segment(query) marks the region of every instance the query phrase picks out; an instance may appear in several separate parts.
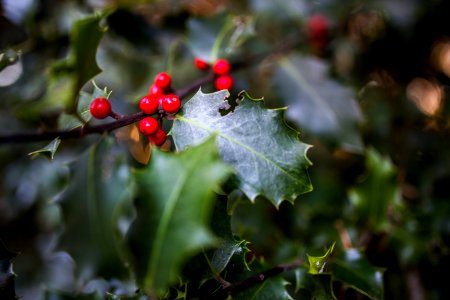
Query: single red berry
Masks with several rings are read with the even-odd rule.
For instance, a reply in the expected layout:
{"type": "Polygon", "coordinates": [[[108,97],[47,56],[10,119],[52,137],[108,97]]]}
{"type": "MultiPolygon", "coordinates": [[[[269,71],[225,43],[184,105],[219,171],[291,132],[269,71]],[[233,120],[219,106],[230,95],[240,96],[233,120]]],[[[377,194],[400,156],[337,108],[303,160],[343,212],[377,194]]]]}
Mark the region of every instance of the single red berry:
{"type": "Polygon", "coordinates": [[[208,70],[210,66],[210,64],[204,60],[198,57],[197,56],[194,60],[194,63],[197,69],[202,70],[208,70]]]}
{"type": "Polygon", "coordinates": [[[234,82],[233,78],[229,75],[223,75],[216,78],[215,82],[215,86],[217,90],[230,89],[232,88],[234,82]]]}
{"type": "Polygon", "coordinates": [[[312,47],[315,48],[321,49],[325,48],[327,43],[328,37],[328,32],[329,24],[328,19],[324,16],[318,13],[316,13],[309,18],[306,25],[307,35],[309,41],[312,47]]]}
{"type": "Polygon", "coordinates": [[[231,66],[227,59],[219,59],[214,63],[213,68],[213,70],[216,75],[224,75],[229,73],[231,69],[231,66]]]}
{"type": "Polygon", "coordinates": [[[155,133],[156,133],[159,127],[157,120],[151,117],[146,117],[139,122],[139,129],[141,133],[147,136],[151,135],[155,133]]]}
{"type": "Polygon", "coordinates": [[[317,13],[311,16],[310,16],[308,20],[307,21],[306,27],[308,35],[311,38],[316,38],[321,37],[326,34],[329,26],[328,23],[328,19],[324,16],[321,14],[317,13]]]}
{"type": "Polygon", "coordinates": [[[173,114],[178,112],[181,106],[181,101],[177,95],[173,94],[169,94],[162,97],[161,98],[161,104],[162,108],[165,112],[173,114]]]}
{"type": "Polygon", "coordinates": [[[148,136],[149,142],[157,146],[161,146],[165,142],[167,138],[167,133],[166,135],[165,131],[160,128],[153,134],[148,136]]]}
{"type": "Polygon", "coordinates": [[[159,87],[163,90],[169,88],[171,84],[171,77],[168,73],[164,72],[160,72],[162,73],[157,74],[154,80],[154,84],[159,87]]]}
{"type": "Polygon", "coordinates": [[[159,101],[156,95],[148,95],[143,97],[142,97],[139,103],[139,106],[141,110],[143,113],[151,115],[157,112],[159,107],[159,101]]]}
{"type": "Polygon", "coordinates": [[[112,108],[110,103],[108,99],[106,98],[101,97],[99,98],[94,99],[90,106],[90,112],[93,117],[99,119],[103,119],[109,116],[111,112],[112,108]]]}
{"type": "Polygon", "coordinates": [[[153,84],[149,87],[148,94],[151,95],[156,95],[154,96],[162,95],[164,93],[163,89],[162,89],[156,85],[154,84],[153,84]]]}

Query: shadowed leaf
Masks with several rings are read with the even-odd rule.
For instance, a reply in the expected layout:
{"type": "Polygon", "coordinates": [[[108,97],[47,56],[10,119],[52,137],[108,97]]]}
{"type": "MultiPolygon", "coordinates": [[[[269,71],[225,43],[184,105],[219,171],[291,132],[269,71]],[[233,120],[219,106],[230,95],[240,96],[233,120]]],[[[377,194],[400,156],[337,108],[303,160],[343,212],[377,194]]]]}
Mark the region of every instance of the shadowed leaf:
{"type": "Polygon", "coordinates": [[[289,106],[287,113],[287,118],[295,123],[304,130],[348,149],[356,151],[362,151],[362,143],[358,128],[362,118],[359,107],[355,101],[353,92],[328,76],[325,62],[316,58],[297,56],[281,58],[273,76],[273,81],[277,91],[282,97],[285,104],[289,106]]]}
{"type": "Polygon", "coordinates": [[[129,273],[121,260],[122,238],[119,233],[118,222],[125,201],[130,198],[130,185],[127,166],[123,155],[119,152],[113,150],[114,140],[110,138],[105,138],[93,146],[78,159],[70,165],[72,172],[71,183],[60,200],[65,222],[65,229],[60,241],[59,247],[67,251],[75,260],[79,273],[84,275],[84,279],[100,276],[107,278],[120,278],[129,273]]]}
{"type": "Polygon", "coordinates": [[[162,152],[154,148],[151,162],[145,169],[139,170],[135,174],[138,196],[135,202],[137,217],[129,231],[129,245],[133,258],[132,262],[135,270],[139,286],[148,294],[162,294],[167,287],[177,281],[181,267],[188,259],[201,252],[202,249],[216,245],[217,240],[207,226],[212,213],[214,196],[214,191],[229,173],[228,167],[219,160],[214,141],[212,138],[202,144],[177,154],[162,152]]]}
{"type": "Polygon", "coordinates": [[[58,138],[56,138],[47,145],[44,147],[40,149],[29,153],[28,155],[29,155],[33,158],[38,157],[36,156],[42,155],[49,159],[49,160],[53,160],[55,154],[61,142],[62,141],[58,138]]]}

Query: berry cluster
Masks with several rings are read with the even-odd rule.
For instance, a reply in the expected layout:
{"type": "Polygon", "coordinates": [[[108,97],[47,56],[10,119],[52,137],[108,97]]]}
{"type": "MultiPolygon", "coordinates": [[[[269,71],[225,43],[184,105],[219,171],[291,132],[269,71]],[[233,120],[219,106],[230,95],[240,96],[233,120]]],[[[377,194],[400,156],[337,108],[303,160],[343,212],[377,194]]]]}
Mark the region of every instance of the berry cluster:
{"type": "MultiPolygon", "coordinates": [[[[181,101],[179,97],[173,93],[171,86],[172,80],[171,76],[165,72],[158,73],[148,90],[148,94],[141,98],[139,102],[139,108],[146,115],[143,119],[139,121],[139,129],[142,134],[148,137],[149,142],[157,146],[161,146],[167,140],[167,134],[162,128],[162,124],[163,118],[177,113],[181,107],[181,101]]],[[[211,65],[215,76],[215,86],[217,90],[230,89],[232,88],[234,81],[230,74],[231,69],[231,65],[228,60],[222,58],[217,60],[211,65]]],[[[111,104],[107,98],[100,97],[93,100],[90,106],[91,115],[95,118],[100,119],[104,119],[110,116],[116,118],[119,116],[112,111],[111,104]]],[[[211,66],[209,63],[199,58],[195,58],[194,62],[196,67],[200,70],[207,71],[211,66]]]]}
{"type": "MultiPolygon", "coordinates": [[[[228,60],[222,58],[216,60],[212,66],[213,71],[215,75],[215,86],[217,90],[230,89],[233,87],[234,81],[230,73],[231,69],[231,65],[228,60]]],[[[197,68],[204,71],[210,69],[210,64],[198,57],[194,58],[194,63],[197,68]]]]}
{"type": "MultiPolygon", "coordinates": [[[[165,116],[177,113],[181,107],[181,101],[179,97],[172,93],[171,84],[171,76],[165,72],[160,72],[155,78],[153,83],[150,87],[147,95],[141,98],[139,102],[139,109],[147,116],[140,121],[139,122],[139,129],[142,134],[148,137],[149,141],[156,146],[160,146],[167,140],[167,135],[161,126],[163,119],[165,116]],[[156,117],[152,117],[152,115],[156,115],[156,117]]],[[[91,114],[94,118],[101,119],[114,115],[109,100],[105,98],[95,98],[90,106],[90,110],[91,114]]]]}

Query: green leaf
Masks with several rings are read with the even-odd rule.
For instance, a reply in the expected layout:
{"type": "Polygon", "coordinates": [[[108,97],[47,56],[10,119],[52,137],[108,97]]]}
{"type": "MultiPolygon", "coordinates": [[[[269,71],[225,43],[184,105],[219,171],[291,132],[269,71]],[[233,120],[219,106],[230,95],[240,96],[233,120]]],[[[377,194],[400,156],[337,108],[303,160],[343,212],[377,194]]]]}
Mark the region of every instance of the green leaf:
{"type": "Polygon", "coordinates": [[[72,47],[72,65],[76,68],[78,76],[78,84],[80,87],[92,77],[101,72],[101,70],[96,62],[96,54],[98,45],[106,29],[100,26],[100,22],[104,16],[102,15],[97,15],[89,17],[76,21],[70,33],[70,43],[72,47]]]}
{"type": "Polygon", "coordinates": [[[221,57],[226,57],[240,46],[252,36],[254,35],[254,22],[252,17],[234,16],[223,13],[212,17],[202,18],[191,18],[188,22],[187,42],[194,56],[199,57],[208,62],[212,62],[221,57]]]}
{"type": "Polygon", "coordinates": [[[167,153],[154,149],[151,162],[146,168],[136,171],[135,178],[138,191],[138,197],[135,202],[137,217],[129,231],[129,244],[133,257],[133,263],[139,285],[147,294],[162,294],[169,285],[176,282],[182,265],[190,258],[199,253],[202,249],[216,245],[217,240],[207,226],[211,218],[214,202],[214,192],[230,173],[229,168],[219,160],[214,138],[211,138],[201,145],[177,154],[167,153]]]}
{"type": "MultiPolygon", "coordinates": [[[[50,87],[57,87],[59,82],[62,80],[70,83],[66,83],[70,88],[64,99],[59,98],[59,101],[66,104],[67,111],[71,113],[75,112],[77,108],[77,97],[80,90],[86,82],[101,72],[96,60],[96,54],[98,46],[106,29],[101,27],[100,23],[106,14],[92,16],[76,21],[73,25],[70,34],[70,49],[69,56],[64,60],[57,63],[52,66],[51,71],[50,87]]],[[[57,98],[58,94],[54,90],[50,89],[48,99],[57,98]]]]}
{"type": "Polygon", "coordinates": [[[270,278],[264,281],[260,284],[256,285],[241,292],[235,294],[232,298],[234,300],[249,300],[247,299],[258,300],[268,299],[275,300],[293,300],[293,299],[286,289],[286,286],[290,284],[284,279],[280,276],[275,276],[277,277],[270,278]]]}
{"type": "Polygon", "coordinates": [[[273,77],[273,82],[277,91],[281,96],[285,104],[289,106],[287,113],[287,118],[309,133],[320,136],[340,146],[356,151],[362,151],[362,142],[358,127],[362,120],[362,116],[359,107],[355,101],[353,92],[336,81],[329,78],[325,62],[316,58],[293,55],[280,60],[273,77]]]}
{"type": "Polygon", "coordinates": [[[218,248],[207,254],[211,269],[214,275],[219,275],[226,267],[233,257],[238,257],[245,269],[249,270],[246,260],[246,254],[250,251],[247,247],[248,242],[244,240],[239,240],[235,238],[231,228],[231,217],[227,212],[227,201],[217,199],[212,220],[211,226],[215,234],[220,238],[220,242],[218,248]]]}
{"type": "Polygon", "coordinates": [[[332,245],[326,252],[323,256],[318,257],[307,255],[308,256],[309,268],[309,273],[312,274],[320,274],[324,273],[328,271],[328,268],[329,258],[333,251],[335,244],[334,242],[332,245]]]}
{"type": "Polygon", "coordinates": [[[312,292],[312,299],[317,300],[336,300],[332,287],[332,277],[333,276],[320,274],[321,275],[313,275],[314,288],[312,292]]]}
{"type": "Polygon", "coordinates": [[[40,149],[29,153],[28,155],[29,155],[33,158],[38,157],[36,156],[42,155],[46,157],[50,160],[53,160],[55,154],[61,142],[62,141],[58,138],[56,138],[44,147],[40,149]]]}
{"type": "Polygon", "coordinates": [[[126,203],[130,198],[130,179],[125,155],[121,152],[114,150],[114,139],[109,137],[102,139],[99,143],[94,145],[70,165],[71,173],[71,183],[63,195],[60,201],[65,222],[65,229],[60,241],[59,247],[67,251],[75,260],[79,273],[82,274],[84,280],[99,276],[106,278],[121,278],[127,275],[128,271],[121,259],[122,255],[122,244],[123,238],[120,234],[118,224],[126,203]]]}
{"type": "Polygon", "coordinates": [[[299,268],[294,270],[295,280],[295,292],[297,296],[298,298],[326,300],[336,300],[332,287],[332,276],[327,274],[322,273],[313,275],[309,273],[307,269],[303,268],[299,268]],[[304,297],[298,297],[300,295],[304,297]]]}
{"type": "Polygon", "coordinates": [[[258,195],[263,195],[271,201],[277,208],[284,199],[293,202],[301,194],[313,190],[306,170],[311,164],[306,156],[306,152],[310,146],[303,143],[298,139],[298,133],[286,125],[283,116],[284,109],[267,109],[262,100],[253,100],[245,93],[239,100],[239,104],[234,111],[222,116],[220,110],[226,108],[229,104],[223,100],[229,96],[228,92],[224,90],[210,94],[204,94],[200,91],[183,106],[181,113],[177,115],[171,132],[177,149],[181,150],[200,143],[213,134],[217,134],[217,143],[220,154],[223,160],[234,168],[240,188],[250,200],[254,201],[258,195]]]}
{"type": "Polygon", "coordinates": [[[343,282],[372,299],[383,299],[383,270],[372,266],[361,251],[352,248],[347,250],[333,260],[331,265],[333,280],[338,280],[343,282]]]}
{"type": "Polygon", "coordinates": [[[15,279],[16,275],[12,271],[12,263],[13,259],[18,255],[8,250],[0,239],[0,299],[17,299],[15,288],[15,279]]]}
{"type": "Polygon", "coordinates": [[[389,212],[394,212],[402,206],[400,205],[401,199],[400,188],[397,181],[397,173],[391,161],[388,158],[382,157],[375,149],[371,148],[366,151],[366,175],[360,183],[349,191],[349,196],[352,207],[354,211],[354,216],[360,221],[366,223],[376,231],[382,231],[388,229],[389,223],[389,212]]]}

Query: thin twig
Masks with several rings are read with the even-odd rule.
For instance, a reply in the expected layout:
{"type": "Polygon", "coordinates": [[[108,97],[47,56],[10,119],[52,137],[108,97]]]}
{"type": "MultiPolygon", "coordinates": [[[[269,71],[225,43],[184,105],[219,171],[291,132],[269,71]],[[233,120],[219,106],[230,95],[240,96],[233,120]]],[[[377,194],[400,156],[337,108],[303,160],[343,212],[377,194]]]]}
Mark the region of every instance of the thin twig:
{"type": "MultiPolygon", "coordinates": [[[[93,126],[85,126],[70,130],[44,131],[25,133],[17,133],[0,136],[0,144],[15,143],[26,143],[40,141],[51,140],[56,138],[63,139],[81,138],[89,134],[103,134],[131,124],[140,120],[145,117],[145,113],[139,112],[134,114],[125,116],[115,113],[113,113],[111,117],[117,120],[116,121],[104,124],[93,126]]],[[[247,58],[247,59],[233,63],[232,66],[233,70],[241,69],[252,65],[258,62],[262,59],[270,55],[277,54],[288,51],[298,46],[299,40],[293,39],[277,47],[274,47],[271,52],[257,54],[247,58]]],[[[197,91],[200,87],[213,81],[215,77],[213,72],[209,71],[205,76],[181,89],[173,92],[181,98],[184,98],[197,91]]]]}
{"type": "Polygon", "coordinates": [[[108,123],[94,126],[86,126],[78,128],[71,130],[51,131],[47,131],[31,133],[21,133],[8,135],[4,136],[0,136],[0,144],[5,143],[22,143],[40,141],[47,140],[51,140],[57,138],[63,139],[80,138],[89,134],[95,133],[100,134],[112,131],[119,128],[123,127],[138,121],[142,119],[146,114],[139,112],[134,114],[123,117],[113,122],[108,123]]]}
{"type": "Polygon", "coordinates": [[[304,265],[304,260],[298,260],[288,264],[282,264],[262,272],[238,282],[225,286],[219,291],[213,295],[214,299],[227,299],[230,294],[234,294],[239,292],[250,288],[265,281],[270,278],[272,278],[280,274],[285,273],[300,267],[304,265]]]}
{"type": "MultiPolygon", "coordinates": [[[[124,116],[116,113],[112,113],[111,117],[117,120],[116,121],[104,124],[93,126],[86,126],[70,130],[48,131],[43,131],[31,133],[19,133],[1,136],[0,137],[0,144],[13,143],[25,143],[38,141],[51,140],[56,138],[63,139],[80,138],[93,133],[101,134],[106,133],[139,121],[146,116],[144,113],[140,112],[134,114],[124,116]]],[[[199,89],[201,86],[210,82],[214,79],[213,73],[208,73],[207,75],[182,89],[174,92],[181,98],[183,98],[199,89]]]]}

